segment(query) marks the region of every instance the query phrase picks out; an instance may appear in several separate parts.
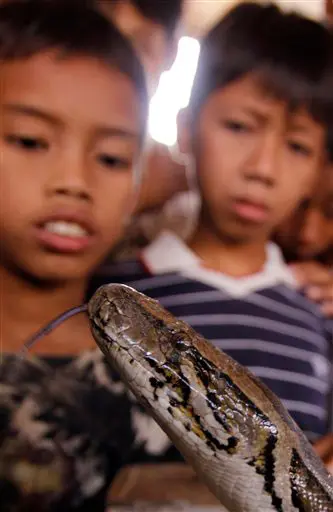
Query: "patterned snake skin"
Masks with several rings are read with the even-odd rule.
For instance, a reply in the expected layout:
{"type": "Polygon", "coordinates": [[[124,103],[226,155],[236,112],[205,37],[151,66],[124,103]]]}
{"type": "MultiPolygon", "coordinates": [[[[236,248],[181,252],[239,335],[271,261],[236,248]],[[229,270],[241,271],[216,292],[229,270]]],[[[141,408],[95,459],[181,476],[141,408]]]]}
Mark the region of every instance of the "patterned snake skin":
{"type": "MultiPolygon", "coordinates": [[[[117,467],[117,454],[125,457],[135,439],[128,414],[135,414],[135,404],[119,388],[125,385],[156,421],[181,453],[229,512],[265,512],[274,511],[333,512],[333,480],[313,451],[309,443],[275,395],[247,370],[205,340],[185,323],[176,319],[157,302],[125,285],[110,284],[100,288],[86,305],[66,312],[38,332],[26,345],[22,352],[75,313],[88,311],[93,335],[100,350],[85,355],[54,373],[43,363],[25,358],[2,362],[0,369],[0,480],[1,511],[18,512],[17,500],[3,494],[7,474],[23,497],[29,495],[34,501],[28,511],[61,510],[84,501],[105,483],[103,464],[111,458],[117,467]],[[100,389],[99,400],[89,398],[93,389],[100,389]]],[[[141,503],[139,510],[150,510],[141,503]]]]}
{"type": "Polygon", "coordinates": [[[274,394],[247,370],[201,337],[185,323],[176,319],[157,302],[124,285],[109,284],[100,288],[89,302],[88,310],[92,331],[97,344],[110,363],[119,373],[132,392],[167,434],[178,449],[229,512],[295,512],[333,512],[333,480],[313,451],[310,444],[274,394]]]}

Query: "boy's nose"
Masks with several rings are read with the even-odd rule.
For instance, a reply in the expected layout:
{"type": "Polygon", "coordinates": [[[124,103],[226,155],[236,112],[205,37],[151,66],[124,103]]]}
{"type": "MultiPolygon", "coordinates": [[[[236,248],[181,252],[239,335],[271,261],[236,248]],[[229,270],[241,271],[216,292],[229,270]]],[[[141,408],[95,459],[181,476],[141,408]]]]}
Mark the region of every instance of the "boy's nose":
{"type": "Polygon", "coordinates": [[[78,184],[72,183],[68,183],[66,184],[60,184],[54,189],[54,193],[58,195],[69,196],[77,198],[77,199],[88,200],[90,199],[90,195],[86,189],[78,184]]]}
{"type": "Polygon", "coordinates": [[[82,158],[73,158],[73,157],[65,161],[59,162],[54,171],[50,173],[50,178],[48,182],[48,192],[52,195],[66,196],[77,199],[87,201],[91,200],[91,193],[87,166],[86,166],[82,158]]]}
{"type": "Polygon", "coordinates": [[[276,180],[277,146],[275,137],[269,134],[258,139],[256,146],[254,147],[245,170],[245,178],[249,181],[255,181],[260,182],[267,187],[274,187],[276,180]]]}

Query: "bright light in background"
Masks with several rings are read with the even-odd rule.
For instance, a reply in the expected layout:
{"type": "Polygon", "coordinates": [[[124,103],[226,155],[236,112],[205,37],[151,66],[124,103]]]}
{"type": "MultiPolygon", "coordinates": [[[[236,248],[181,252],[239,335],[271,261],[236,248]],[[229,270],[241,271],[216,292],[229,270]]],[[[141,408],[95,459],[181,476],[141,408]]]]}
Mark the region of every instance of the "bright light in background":
{"type": "Polygon", "coordinates": [[[193,38],[187,37],[182,37],[179,42],[177,55],[174,63],[170,70],[162,74],[159,83],[157,90],[150,103],[149,114],[148,127],[150,135],[155,141],[172,147],[177,142],[177,126],[176,121],[178,112],[188,105],[193,82],[198,62],[200,47],[199,41],[193,38]]]}

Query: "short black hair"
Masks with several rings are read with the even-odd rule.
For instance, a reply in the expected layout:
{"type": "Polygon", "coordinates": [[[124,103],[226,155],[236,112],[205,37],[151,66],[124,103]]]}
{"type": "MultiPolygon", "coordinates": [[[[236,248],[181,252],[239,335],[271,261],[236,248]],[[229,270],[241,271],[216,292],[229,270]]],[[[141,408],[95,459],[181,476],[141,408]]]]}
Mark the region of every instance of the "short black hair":
{"type": "Polygon", "coordinates": [[[128,39],[109,21],[95,9],[83,2],[80,6],[78,2],[35,0],[12,0],[0,6],[0,62],[11,61],[28,58],[48,50],[57,50],[61,58],[76,56],[82,56],[94,58],[117,70],[129,78],[136,88],[142,110],[142,117],[143,128],[145,132],[148,113],[148,96],[146,84],[145,72],[135,51],[128,39]]]}
{"type": "Polygon", "coordinates": [[[253,73],[258,76],[260,82],[269,92],[286,101],[291,109],[304,106],[315,119],[326,125],[333,121],[333,41],[332,34],[324,25],[292,12],[284,12],[272,4],[263,5],[246,2],[232,9],[206,36],[202,42],[198,66],[191,94],[190,106],[196,114],[210,94],[216,90],[225,87],[232,82],[253,73]]]}
{"type": "MultiPolygon", "coordinates": [[[[184,0],[129,0],[132,5],[139,11],[142,16],[163,27],[169,39],[173,39],[177,25],[181,18],[184,5],[184,0]]],[[[97,5],[103,3],[109,6],[123,0],[66,0],[69,2],[80,3],[85,3],[88,5],[97,5]]],[[[58,0],[50,0],[55,2],[58,0]]],[[[49,0],[41,0],[44,1],[51,1],[49,0]]]]}

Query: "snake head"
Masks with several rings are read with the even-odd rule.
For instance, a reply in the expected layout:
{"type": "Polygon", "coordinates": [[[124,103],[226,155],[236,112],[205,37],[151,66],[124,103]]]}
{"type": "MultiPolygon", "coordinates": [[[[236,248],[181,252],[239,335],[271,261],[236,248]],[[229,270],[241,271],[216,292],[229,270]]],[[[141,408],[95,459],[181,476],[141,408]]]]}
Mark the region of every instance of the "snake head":
{"type": "Polygon", "coordinates": [[[160,383],[167,380],[175,385],[179,379],[177,370],[185,359],[187,347],[190,347],[190,336],[186,336],[184,324],[169,313],[156,301],[125,285],[115,284],[108,284],[99,288],[89,302],[88,309],[92,333],[98,346],[112,365],[128,382],[136,378],[148,380],[153,378],[160,383]]]}
{"type": "Polygon", "coordinates": [[[160,351],[166,356],[174,348],[172,342],[172,333],[177,331],[177,327],[180,323],[157,302],[128,286],[119,284],[108,284],[99,288],[88,303],[88,312],[94,336],[98,344],[108,345],[109,349],[114,345],[127,350],[138,344],[144,351],[156,353],[160,351]]]}

